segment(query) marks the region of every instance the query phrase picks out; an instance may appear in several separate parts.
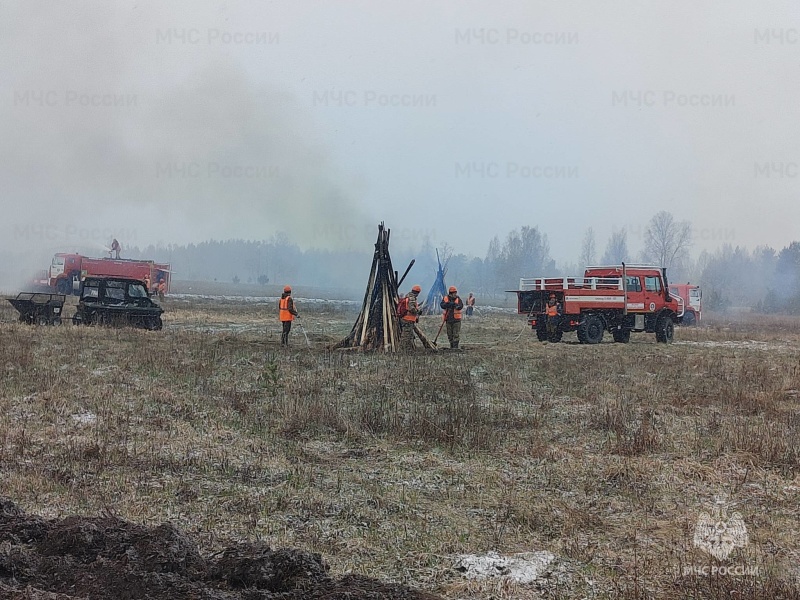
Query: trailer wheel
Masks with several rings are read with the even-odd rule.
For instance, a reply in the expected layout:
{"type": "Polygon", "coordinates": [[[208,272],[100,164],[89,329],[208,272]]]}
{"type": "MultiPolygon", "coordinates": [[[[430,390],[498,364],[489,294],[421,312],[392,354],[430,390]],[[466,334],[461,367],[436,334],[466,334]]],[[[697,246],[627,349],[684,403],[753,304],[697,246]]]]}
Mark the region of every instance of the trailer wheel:
{"type": "Polygon", "coordinates": [[[613,337],[615,342],[620,343],[628,343],[630,340],[631,329],[616,328],[612,332],[613,337]]]}
{"type": "Polygon", "coordinates": [[[686,312],[683,317],[682,324],[686,326],[696,326],[696,317],[694,312],[686,312]]]}
{"type": "Polygon", "coordinates": [[[36,319],[35,320],[36,325],[44,326],[49,325],[49,321],[46,315],[37,315],[36,319]]]}
{"type": "Polygon", "coordinates": [[[599,316],[592,314],[587,314],[578,327],[578,335],[580,342],[588,344],[597,344],[602,342],[604,331],[604,325],[602,320],[599,316]]]}
{"type": "Polygon", "coordinates": [[[61,325],[62,323],[62,319],[59,317],[55,317],[52,322],[52,325],[57,326],[61,325]]]}
{"type": "Polygon", "coordinates": [[[663,314],[657,318],[655,335],[658,343],[670,343],[673,341],[674,331],[674,325],[672,320],[669,315],[663,314]]]}

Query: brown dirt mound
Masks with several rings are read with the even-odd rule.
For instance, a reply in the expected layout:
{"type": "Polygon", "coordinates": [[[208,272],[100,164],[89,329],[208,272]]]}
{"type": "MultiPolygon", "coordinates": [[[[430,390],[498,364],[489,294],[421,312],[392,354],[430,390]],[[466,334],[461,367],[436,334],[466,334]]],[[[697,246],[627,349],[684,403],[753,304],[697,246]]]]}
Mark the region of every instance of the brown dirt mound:
{"type": "Polygon", "coordinates": [[[403,586],[386,584],[364,577],[348,575],[337,580],[330,577],[328,566],[319,554],[293,549],[272,549],[264,543],[241,543],[205,559],[189,538],[169,523],[147,528],[115,517],[69,517],[62,520],[49,520],[27,515],[10,500],[0,499],[0,598],[34,600],[118,599],[179,600],[434,600],[439,597],[403,586]]]}

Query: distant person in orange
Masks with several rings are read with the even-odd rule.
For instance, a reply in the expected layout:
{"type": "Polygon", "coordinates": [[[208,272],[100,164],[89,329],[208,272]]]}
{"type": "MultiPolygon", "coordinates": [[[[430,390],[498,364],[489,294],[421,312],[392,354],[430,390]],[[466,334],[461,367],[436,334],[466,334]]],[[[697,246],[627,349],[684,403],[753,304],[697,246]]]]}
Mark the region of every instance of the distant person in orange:
{"type": "Polygon", "coordinates": [[[292,296],[292,288],[288,285],[284,287],[283,293],[279,302],[279,319],[282,324],[281,346],[289,346],[289,335],[291,328],[292,322],[298,315],[292,296]]]}
{"type": "Polygon", "coordinates": [[[166,282],[166,278],[163,274],[159,274],[155,283],[153,287],[153,293],[157,295],[160,301],[163,301],[164,299],[167,287],[166,282]]]}
{"type": "Polygon", "coordinates": [[[473,316],[473,312],[476,301],[476,299],[472,292],[470,292],[467,299],[466,304],[466,308],[465,313],[467,317],[473,316]]]}
{"type": "Polygon", "coordinates": [[[548,302],[545,307],[547,333],[549,338],[551,338],[556,335],[560,323],[561,311],[561,307],[558,302],[555,293],[550,293],[548,302]]]}
{"type": "Polygon", "coordinates": [[[143,279],[148,295],[150,295],[151,285],[150,275],[146,273],[143,279]]]}
{"type": "Polygon", "coordinates": [[[115,258],[118,259],[120,258],[121,247],[120,244],[116,238],[114,238],[112,242],[110,251],[109,252],[109,256],[113,252],[117,253],[116,254],[115,258]]]}

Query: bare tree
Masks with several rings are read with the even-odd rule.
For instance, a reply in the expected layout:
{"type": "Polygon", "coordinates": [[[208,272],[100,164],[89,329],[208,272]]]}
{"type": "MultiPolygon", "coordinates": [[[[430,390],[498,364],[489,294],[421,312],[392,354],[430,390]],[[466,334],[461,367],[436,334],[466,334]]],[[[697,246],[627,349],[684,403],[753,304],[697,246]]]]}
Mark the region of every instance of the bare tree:
{"type": "Polygon", "coordinates": [[[619,230],[613,229],[611,237],[607,244],[602,260],[603,264],[619,264],[629,259],[629,254],[627,244],[627,232],[625,228],[619,230]]]}
{"type": "Polygon", "coordinates": [[[660,211],[652,218],[645,231],[644,253],[648,261],[654,262],[659,266],[670,268],[679,263],[685,263],[691,243],[691,224],[687,221],[676,221],[671,213],[664,211],[660,211]]]}
{"type": "Polygon", "coordinates": [[[499,273],[500,267],[500,259],[501,249],[499,237],[496,235],[491,239],[484,262],[487,273],[488,284],[493,293],[497,287],[501,287],[500,282],[501,281],[499,273]]]}
{"type": "Polygon", "coordinates": [[[595,234],[593,228],[589,227],[586,231],[584,237],[580,257],[579,259],[583,267],[595,264],[596,254],[596,243],[595,234]]]}

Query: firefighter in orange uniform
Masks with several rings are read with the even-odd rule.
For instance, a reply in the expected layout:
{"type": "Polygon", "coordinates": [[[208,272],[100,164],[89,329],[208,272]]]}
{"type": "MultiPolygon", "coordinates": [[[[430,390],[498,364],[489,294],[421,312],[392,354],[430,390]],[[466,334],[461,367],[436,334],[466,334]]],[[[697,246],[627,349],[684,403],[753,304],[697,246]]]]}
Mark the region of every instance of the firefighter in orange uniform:
{"type": "Polygon", "coordinates": [[[457,349],[459,348],[462,311],[464,307],[463,302],[458,295],[457,290],[455,286],[449,286],[448,295],[443,297],[440,306],[444,311],[442,317],[446,324],[446,330],[451,349],[457,349]]]}
{"type": "Polygon", "coordinates": [[[291,287],[287,285],[284,289],[283,293],[279,302],[279,319],[282,324],[281,346],[288,346],[289,342],[289,335],[291,328],[292,322],[298,314],[293,301],[291,287]]]}
{"type": "Polygon", "coordinates": [[[406,350],[413,350],[414,346],[414,325],[418,322],[420,311],[418,303],[418,296],[422,288],[418,285],[414,285],[407,296],[406,312],[401,318],[401,334],[400,347],[406,350]]]}
{"type": "Polygon", "coordinates": [[[558,329],[560,322],[561,308],[557,301],[555,294],[551,293],[545,308],[546,320],[548,339],[552,339],[558,329]]]}
{"type": "Polygon", "coordinates": [[[466,308],[465,313],[468,318],[473,315],[474,308],[476,303],[476,299],[473,293],[469,292],[466,304],[466,308]]]}
{"type": "Polygon", "coordinates": [[[150,276],[149,274],[145,274],[144,278],[143,278],[148,296],[150,295],[151,283],[150,276]]]}

